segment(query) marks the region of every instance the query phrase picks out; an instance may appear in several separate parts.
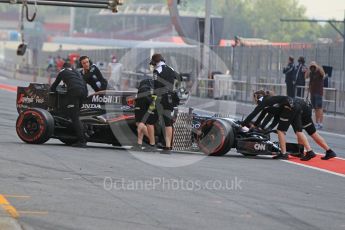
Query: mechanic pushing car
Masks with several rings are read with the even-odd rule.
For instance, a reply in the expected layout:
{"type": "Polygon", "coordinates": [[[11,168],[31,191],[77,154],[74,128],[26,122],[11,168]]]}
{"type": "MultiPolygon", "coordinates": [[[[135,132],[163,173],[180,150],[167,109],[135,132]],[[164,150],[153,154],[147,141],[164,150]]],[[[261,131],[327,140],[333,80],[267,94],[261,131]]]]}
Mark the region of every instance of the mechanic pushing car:
{"type": "MultiPolygon", "coordinates": [[[[317,144],[326,151],[324,156],[320,159],[327,160],[336,157],[336,153],[330,148],[324,139],[316,130],[316,128],[312,119],[312,108],[310,103],[308,103],[303,99],[297,98],[293,98],[294,104],[293,112],[296,113],[297,118],[293,120],[292,126],[295,133],[298,132],[302,132],[303,128],[312,138],[315,142],[317,144]],[[296,108],[300,108],[302,112],[296,112],[296,108]]],[[[264,109],[257,120],[254,124],[255,125],[264,129],[269,122],[274,117],[273,121],[268,128],[268,130],[272,130],[279,122],[279,117],[282,111],[282,107],[276,107],[272,106],[264,109]],[[262,123],[260,121],[265,118],[262,123]]],[[[303,161],[307,161],[315,157],[316,155],[314,152],[307,149],[307,151],[305,155],[302,154],[301,159],[303,161]]],[[[298,143],[300,142],[297,135],[298,143]]]]}
{"type": "Polygon", "coordinates": [[[157,121],[157,113],[155,110],[153,90],[153,79],[144,79],[139,83],[138,92],[135,101],[135,117],[137,128],[137,132],[138,136],[137,141],[137,145],[133,147],[133,150],[142,151],[140,150],[150,151],[154,151],[155,146],[154,125],[157,121]],[[144,148],[143,145],[143,140],[144,136],[147,136],[149,140],[149,145],[144,148]]]}
{"type": "Polygon", "coordinates": [[[153,75],[154,85],[154,93],[157,97],[156,103],[158,116],[163,118],[165,127],[164,130],[165,146],[161,153],[169,154],[172,147],[173,128],[172,127],[173,123],[173,119],[172,114],[173,110],[179,103],[179,99],[174,89],[175,80],[179,80],[179,74],[172,68],[166,64],[164,59],[162,55],[158,53],[152,55],[152,57],[149,64],[154,67],[153,75]]]}
{"type": "Polygon", "coordinates": [[[77,136],[78,141],[71,146],[76,147],[86,147],[86,139],[85,139],[83,126],[79,118],[80,108],[82,104],[82,100],[86,98],[87,94],[87,88],[85,83],[81,75],[77,71],[73,69],[70,63],[64,63],[63,68],[59,73],[56,79],[50,88],[50,91],[55,92],[58,85],[62,80],[66,84],[67,88],[67,99],[68,101],[66,107],[66,111],[67,115],[71,118],[74,130],[77,136]]]}
{"type": "MultiPolygon", "coordinates": [[[[292,98],[285,96],[271,96],[269,91],[259,90],[253,94],[255,101],[257,105],[253,112],[247,116],[247,118],[241,123],[242,127],[246,126],[261,112],[267,107],[276,106],[282,107],[282,111],[279,116],[279,121],[277,129],[277,132],[280,145],[281,151],[278,155],[274,156],[273,159],[288,159],[289,154],[286,151],[286,133],[293,119],[295,119],[295,113],[292,113],[293,105],[294,107],[292,98]]],[[[311,149],[304,134],[301,132],[296,132],[296,134],[301,143],[307,150],[311,149]]],[[[300,111],[296,109],[296,113],[300,111]]]]}
{"type": "Polygon", "coordinates": [[[88,56],[82,56],[79,58],[79,62],[82,67],[81,71],[80,72],[84,79],[86,83],[90,85],[95,92],[106,90],[108,86],[108,82],[107,81],[103,76],[101,72],[98,67],[94,64],[92,64],[88,56]]]}

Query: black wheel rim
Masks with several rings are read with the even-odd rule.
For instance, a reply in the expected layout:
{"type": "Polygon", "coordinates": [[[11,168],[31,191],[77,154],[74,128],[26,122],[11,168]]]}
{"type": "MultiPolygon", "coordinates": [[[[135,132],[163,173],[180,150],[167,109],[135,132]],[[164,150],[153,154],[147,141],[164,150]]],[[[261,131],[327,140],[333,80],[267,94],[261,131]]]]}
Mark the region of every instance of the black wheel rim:
{"type": "Polygon", "coordinates": [[[40,114],[34,111],[32,112],[24,112],[24,114],[22,114],[22,118],[19,118],[19,123],[17,124],[17,128],[18,134],[23,140],[27,142],[32,143],[40,139],[46,128],[44,123],[40,114]]]}
{"type": "Polygon", "coordinates": [[[36,136],[37,134],[40,130],[41,126],[39,122],[38,123],[38,118],[33,115],[29,115],[29,116],[24,117],[23,122],[23,129],[22,129],[25,135],[32,136],[36,136]]]}
{"type": "Polygon", "coordinates": [[[208,154],[212,153],[218,149],[222,145],[223,141],[223,139],[222,132],[220,131],[218,126],[207,126],[203,128],[203,133],[204,135],[200,138],[199,143],[203,150],[208,154]]]}

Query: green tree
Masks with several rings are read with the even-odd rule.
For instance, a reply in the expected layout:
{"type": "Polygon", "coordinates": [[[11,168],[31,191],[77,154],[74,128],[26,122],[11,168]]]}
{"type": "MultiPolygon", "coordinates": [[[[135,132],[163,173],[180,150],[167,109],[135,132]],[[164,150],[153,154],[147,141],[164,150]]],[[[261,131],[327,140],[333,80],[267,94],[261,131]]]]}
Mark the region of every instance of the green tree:
{"type": "Polygon", "coordinates": [[[266,38],[273,41],[287,41],[314,40],[318,36],[319,32],[318,25],[312,25],[308,23],[280,22],[280,18],[305,18],[305,8],[298,5],[298,1],[294,0],[257,0],[253,1],[251,12],[249,16],[250,19],[254,37],[261,37],[266,38]]]}
{"type": "Polygon", "coordinates": [[[313,41],[319,36],[321,28],[319,24],[284,22],[280,22],[280,18],[306,18],[305,13],[306,9],[302,6],[299,5],[297,0],[216,0],[215,3],[217,12],[224,17],[225,24],[224,31],[224,36],[228,38],[232,38],[237,35],[244,37],[255,37],[267,39],[273,41],[284,41],[288,42],[293,41],[313,41]]]}
{"type": "Polygon", "coordinates": [[[241,0],[216,0],[214,4],[214,11],[218,14],[224,17],[224,29],[223,36],[228,39],[233,38],[237,35],[244,37],[252,37],[252,28],[251,23],[249,19],[250,12],[250,8],[249,4],[245,1],[241,0]]]}
{"type": "MultiPolygon", "coordinates": [[[[334,40],[334,41],[338,41],[342,39],[341,35],[332,27],[331,26],[331,25],[327,23],[323,25],[322,26],[320,33],[320,37],[325,38],[330,38],[334,40]]],[[[342,31],[341,24],[336,24],[336,25],[340,31],[342,31]]]]}

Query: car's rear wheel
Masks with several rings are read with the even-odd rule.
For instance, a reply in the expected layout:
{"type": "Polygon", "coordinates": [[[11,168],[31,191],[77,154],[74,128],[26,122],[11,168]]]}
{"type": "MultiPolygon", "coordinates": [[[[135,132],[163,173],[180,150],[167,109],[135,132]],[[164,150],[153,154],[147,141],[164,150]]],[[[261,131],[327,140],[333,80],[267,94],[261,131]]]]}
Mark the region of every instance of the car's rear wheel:
{"type": "Polygon", "coordinates": [[[224,155],[229,152],[234,143],[234,133],[232,127],[230,123],[224,120],[220,119],[215,119],[213,120],[209,120],[203,123],[200,129],[200,133],[197,138],[198,146],[202,152],[208,155],[213,156],[220,156],[224,155]]]}
{"type": "Polygon", "coordinates": [[[51,114],[47,111],[43,109],[36,108],[32,108],[24,111],[20,113],[18,117],[16,123],[16,132],[20,139],[27,143],[34,144],[42,144],[49,140],[49,138],[53,135],[54,129],[54,120],[51,114]]]}

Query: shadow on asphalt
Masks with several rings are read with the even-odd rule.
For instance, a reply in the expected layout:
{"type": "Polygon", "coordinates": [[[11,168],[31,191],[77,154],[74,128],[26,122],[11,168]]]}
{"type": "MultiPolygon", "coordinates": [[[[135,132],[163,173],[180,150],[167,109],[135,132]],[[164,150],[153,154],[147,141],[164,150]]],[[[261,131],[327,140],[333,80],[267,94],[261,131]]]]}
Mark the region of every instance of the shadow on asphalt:
{"type": "MultiPolygon", "coordinates": [[[[260,160],[272,160],[270,156],[267,155],[263,156],[244,156],[240,154],[232,153],[233,154],[229,154],[222,156],[208,156],[211,158],[220,158],[225,159],[223,158],[237,159],[260,160]]],[[[94,149],[113,150],[117,150],[125,152],[130,151],[131,151],[130,148],[123,148],[115,146],[107,145],[98,146],[94,145],[89,145],[85,148],[81,148],[84,149],[94,149]]],[[[66,145],[62,143],[47,143],[38,145],[22,143],[23,142],[9,142],[7,143],[15,144],[19,144],[31,146],[50,146],[63,147],[67,147],[73,149],[79,149],[77,148],[66,145]]],[[[177,154],[194,155],[203,155],[203,154],[199,152],[179,151],[173,151],[172,150],[171,155],[177,154]]],[[[145,153],[147,152],[141,151],[136,151],[141,153],[145,153]]],[[[156,152],[159,153],[159,151],[156,152]]]]}

